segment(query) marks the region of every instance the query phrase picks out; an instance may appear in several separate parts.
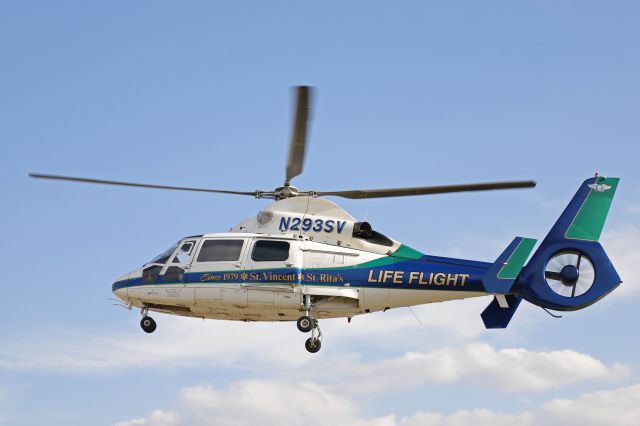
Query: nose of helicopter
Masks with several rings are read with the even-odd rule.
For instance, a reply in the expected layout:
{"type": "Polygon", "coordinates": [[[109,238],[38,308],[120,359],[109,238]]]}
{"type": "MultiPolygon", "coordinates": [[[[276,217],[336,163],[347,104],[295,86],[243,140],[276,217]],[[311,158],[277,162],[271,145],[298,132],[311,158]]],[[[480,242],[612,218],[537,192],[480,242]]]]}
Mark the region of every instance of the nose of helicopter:
{"type": "Polygon", "coordinates": [[[127,288],[126,286],[128,281],[131,274],[127,273],[116,280],[112,285],[112,291],[116,297],[124,301],[127,299],[127,288]]]}

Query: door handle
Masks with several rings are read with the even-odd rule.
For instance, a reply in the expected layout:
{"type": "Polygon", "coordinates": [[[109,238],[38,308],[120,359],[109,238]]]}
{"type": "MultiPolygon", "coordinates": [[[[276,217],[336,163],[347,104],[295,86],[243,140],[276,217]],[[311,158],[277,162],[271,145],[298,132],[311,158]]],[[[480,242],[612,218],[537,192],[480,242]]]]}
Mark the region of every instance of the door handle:
{"type": "Polygon", "coordinates": [[[242,266],[241,263],[237,262],[239,263],[235,263],[234,265],[236,268],[240,268],[242,266]]]}

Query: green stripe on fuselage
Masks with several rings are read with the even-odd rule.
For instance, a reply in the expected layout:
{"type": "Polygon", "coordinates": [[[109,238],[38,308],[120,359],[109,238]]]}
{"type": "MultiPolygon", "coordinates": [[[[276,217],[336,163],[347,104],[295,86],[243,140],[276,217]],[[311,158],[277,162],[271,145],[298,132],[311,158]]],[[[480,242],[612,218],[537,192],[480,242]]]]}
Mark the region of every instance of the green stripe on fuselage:
{"type": "Polygon", "coordinates": [[[331,269],[341,269],[364,268],[370,268],[394,264],[403,261],[421,259],[424,255],[424,254],[406,245],[402,245],[393,253],[371,261],[356,265],[346,267],[330,268],[331,269]]]}
{"type": "Polygon", "coordinates": [[[518,276],[535,245],[537,241],[537,239],[523,238],[509,258],[501,269],[497,276],[498,279],[508,279],[513,280],[518,276]]]}
{"type": "Polygon", "coordinates": [[[598,241],[602,231],[615,193],[619,182],[619,178],[611,178],[599,177],[595,182],[596,187],[591,189],[579,210],[565,234],[565,238],[592,241],[598,241]]]}
{"type": "Polygon", "coordinates": [[[424,254],[410,247],[405,245],[401,245],[391,256],[395,257],[399,257],[407,259],[421,259],[424,255],[424,254]]]}

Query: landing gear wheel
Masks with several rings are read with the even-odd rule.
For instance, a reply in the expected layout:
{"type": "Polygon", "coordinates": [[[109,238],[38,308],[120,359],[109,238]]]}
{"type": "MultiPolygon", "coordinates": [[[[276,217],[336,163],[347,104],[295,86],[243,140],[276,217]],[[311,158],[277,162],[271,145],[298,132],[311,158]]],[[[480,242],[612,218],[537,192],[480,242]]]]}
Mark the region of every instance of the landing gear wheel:
{"type": "Polygon", "coordinates": [[[305,346],[306,350],[311,353],[315,353],[319,351],[321,348],[321,342],[318,338],[314,337],[313,337],[306,339],[305,346]]]}
{"type": "Polygon", "coordinates": [[[156,322],[150,317],[146,316],[144,316],[140,322],[141,328],[147,333],[151,333],[155,331],[157,326],[156,322]]]}
{"type": "Polygon", "coordinates": [[[297,328],[302,332],[306,333],[310,331],[314,328],[315,324],[315,321],[309,316],[305,315],[300,317],[297,321],[297,328]]]}

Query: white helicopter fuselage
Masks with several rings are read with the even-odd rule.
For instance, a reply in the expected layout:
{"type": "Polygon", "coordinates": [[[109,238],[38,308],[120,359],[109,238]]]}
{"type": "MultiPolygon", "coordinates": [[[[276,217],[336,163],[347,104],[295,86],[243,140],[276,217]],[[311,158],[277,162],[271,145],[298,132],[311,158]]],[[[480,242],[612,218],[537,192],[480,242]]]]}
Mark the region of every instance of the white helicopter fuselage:
{"type": "Polygon", "coordinates": [[[184,238],[168,251],[139,269],[120,278],[113,286],[114,294],[130,306],[178,315],[204,318],[253,321],[290,321],[298,319],[305,310],[305,296],[311,297],[309,309],[315,319],[353,316],[393,308],[486,295],[480,284],[480,279],[490,264],[427,256],[371,230],[330,201],[311,197],[295,197],[275,202],[253,217],[238,224],[227,233],[217,233],[184,238]]]}
{"type": "Polygon", "coordinates": [[[319,197],[332,196],[350,199],[365,199],[535,187],[535,181],[516,181],[394,188],[352,189],[337,191],[300,191],[290,182],[302,173],[310,114],[312,90],[307,86],[298,86],[293,130],[283,185],[271,191],[245,191],[171,186],[32,173],[33,178],[144,188],[230,194],[279,200],[232,228],[230,232],[187,237],[139,269],[123,276],[112,285],[112,291],[130,309],[135,306],[141,309],[141,329],[152,334],[158,326],[148,311],[203,318],[255,321],[296,321],[298,330],[312,335],[305,342],[306,350],[313,354],[321,349],[322,335],[318,322],[319,318],[348,317],[393,308],[487,295],[495,296],[481,315],[486,328],[506,328],[522,300],[544,308],[564,311],[581,309],[596,302],[618,286],[622,281],[598,242],[619,180],[597,175],[584,181],[553,227],[534,253],[537,240],[516,236],[493,263],[489,263],[427,255],[376,232],[368,222],[359,222],[335,204],[319,197]]]}

